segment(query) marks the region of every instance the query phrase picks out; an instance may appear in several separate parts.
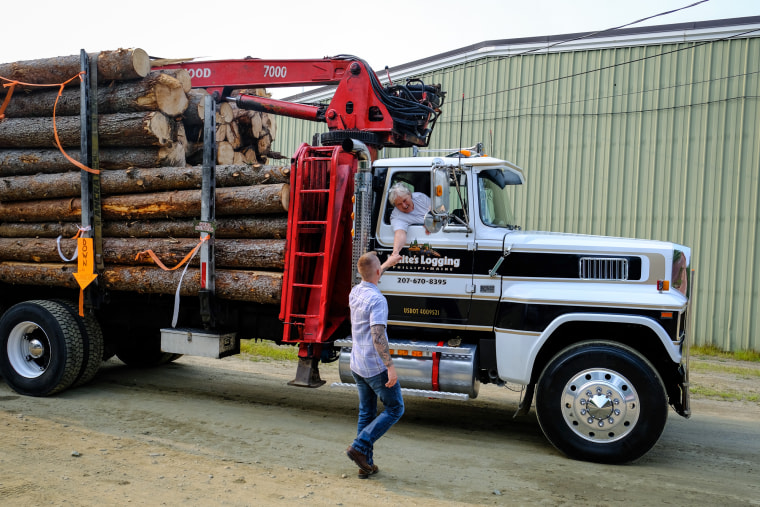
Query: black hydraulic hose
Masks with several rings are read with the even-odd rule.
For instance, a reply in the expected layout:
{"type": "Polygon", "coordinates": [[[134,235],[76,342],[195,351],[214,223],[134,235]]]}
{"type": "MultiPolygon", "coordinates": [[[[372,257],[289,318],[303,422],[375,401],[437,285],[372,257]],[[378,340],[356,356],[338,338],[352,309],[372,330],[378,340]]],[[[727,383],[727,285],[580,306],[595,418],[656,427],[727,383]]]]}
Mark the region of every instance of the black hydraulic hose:
{"type": "MultiPolygon", "coordinates": [[[[435,109],[424,104],[415,99],[413,94],[405,85],[396,85],[391,89],[400,91],[405,97],[390,95],[382,85],[374,72],[367,62],[357,57],[350,55],[339,55],[333,58],[355,60],[362,63],[368,72],[373,91],[387,109],[396,123],[416,133],[419,121],[425,119],[433,123],[437,120],[438,114],[435,109]]],[[[425,91],[424,83],[417,78],[415,81],[420,83],[420,87],[421,93],[425,91]]]]}

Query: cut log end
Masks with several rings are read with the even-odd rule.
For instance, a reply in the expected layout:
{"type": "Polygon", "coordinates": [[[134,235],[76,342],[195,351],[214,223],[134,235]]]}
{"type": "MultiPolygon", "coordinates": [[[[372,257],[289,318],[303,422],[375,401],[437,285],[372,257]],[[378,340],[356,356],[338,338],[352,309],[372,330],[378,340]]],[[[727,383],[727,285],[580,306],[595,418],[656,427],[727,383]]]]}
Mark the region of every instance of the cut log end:
{"type": "Polygon", "coordinates": [[[288,184],[283,184],[281,192],[280,197],[282,204],[284,210],[287,211],[289,207],[289,193],[290,185],[288,184]]]}
{"type": "Polygon", "coordinates": [[[177,116],[182,114],[188,107],[188,99],[181,82],[168,74],[161,74],[154,90],[157,106],[160,111],[170,116],[177,116]]]}

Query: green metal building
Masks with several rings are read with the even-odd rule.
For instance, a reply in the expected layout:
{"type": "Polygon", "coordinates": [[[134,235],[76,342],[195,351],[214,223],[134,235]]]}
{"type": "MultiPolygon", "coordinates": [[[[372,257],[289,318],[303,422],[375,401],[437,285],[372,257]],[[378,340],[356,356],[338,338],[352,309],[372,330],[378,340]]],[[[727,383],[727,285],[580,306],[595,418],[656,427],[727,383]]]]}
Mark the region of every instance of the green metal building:
{"type": "MultiPolygon", "coordinates": [[[[755,17],[518,39],[487,41],[389,69],[394,82],[416,77],[429,84],[440,83],[448,95],[429,148],[460,148],[483,142],[489,155],[507,159],[526,170],[526,184],[517,198],[515,210],[523,229],[631,237],[674,241],[692,247],[696,286],[694,343],[729,350],[760,350],[760,100],[760,18],[755,17]]],[[[310,142],[314,133],[324,131],[324,125],[278,117],[279,133],[272,148],[289,155],[303,142],[310,142]]],[[[285,100],[313,103],[330,99],[331,89],[324,87],[285,100]]],[[[383,157],[409,156],[411,149],[384,149],[383,157]]]]}

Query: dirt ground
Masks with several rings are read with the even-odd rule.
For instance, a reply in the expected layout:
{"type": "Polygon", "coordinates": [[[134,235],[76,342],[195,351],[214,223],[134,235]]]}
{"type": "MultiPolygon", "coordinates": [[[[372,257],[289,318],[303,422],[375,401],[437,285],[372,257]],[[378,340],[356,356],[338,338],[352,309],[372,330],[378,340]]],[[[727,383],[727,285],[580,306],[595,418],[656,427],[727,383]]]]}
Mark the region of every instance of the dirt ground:
{"type": "MultiPolygon", "coordinates": [[[[375,458],[381,472],[367,481],[356,478],[356,469],[343,453],[355,433],[357,394],[327,387],[338,379],[337,364],[323,366],[322,375],[329,385],[316,390],[286,386],[296,368],[289,362],[252,362],[239,357],[218,360],[184,357],[159,369],[132,369],[115,360],[108,361],[91,384],[48,398],[21,397],[0,382],[0,504],[13,506],[60,505],[296,505],[587,505],[760,505],[760,402],[720,401],[693,396],[693,417],[687,421],[671,411],[663,436],[653,450],[632,465],[609,466],[573,461],[560,454],[544,439],[533,412],[524,417],[512,418],[520,396],[508,389],[482,385],[478,400],[464,402],[408,398],[405,417],[376,445],[375,458]]],[[[692,382],[710,388],[758,394],[758,377],[694,370],[692,382]]]]}

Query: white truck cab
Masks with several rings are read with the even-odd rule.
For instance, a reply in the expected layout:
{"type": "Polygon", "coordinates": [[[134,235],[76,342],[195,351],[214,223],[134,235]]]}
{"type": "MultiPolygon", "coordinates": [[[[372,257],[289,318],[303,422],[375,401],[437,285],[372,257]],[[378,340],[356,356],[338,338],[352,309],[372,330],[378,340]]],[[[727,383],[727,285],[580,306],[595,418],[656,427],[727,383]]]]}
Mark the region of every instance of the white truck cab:
{"type": "MultiPolygon", "coordinates": [[[[444,156],[376,160],[372,167],[372,217],[367,246],[383,259],[393,250],[394,232],[389,219],[394,206],[386,197],[391,186],[400,180],[412,191],[431,195],[432,208],[423,224],[409,226],[401,261],[385,273],[378,285],[388,300],[391,347],[404,394],[457,399],[475,398],[481,384],[517,383],[526,386],[520,412],[529,410],[535,392],[536,411],[543,430],[555,446],[572,457],[603,462],[629,461],[643,455],[657,440],[665,424],[668,402],[682,415],[689,417],[687,317],[688,313],[690,248],[667,242],[521,230],[511,208],[516,187],[525,182],[524,170],[509,162],[486,156],[444,156]]],[[[341,381],[351,383],[347,354],[341,357],[341,381]]],[[[336,344],[350,349],[350,340],[340,340],[336,344]]]]}

